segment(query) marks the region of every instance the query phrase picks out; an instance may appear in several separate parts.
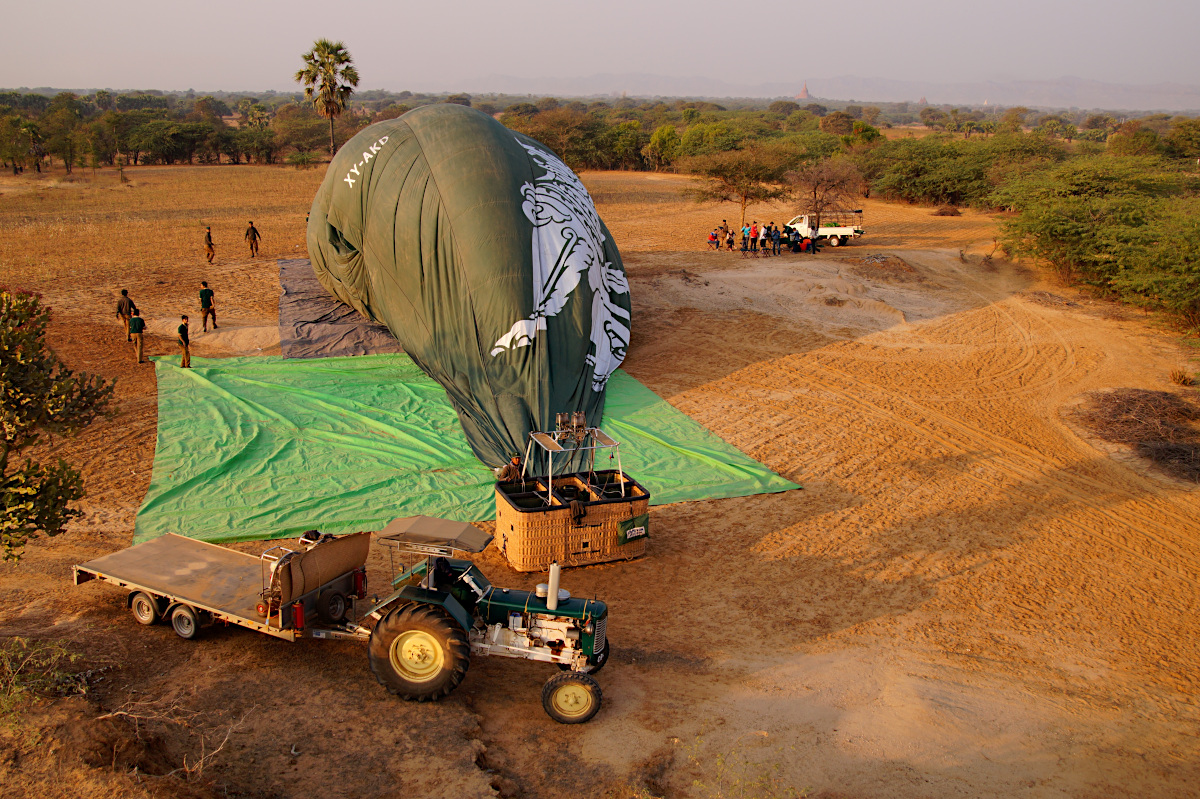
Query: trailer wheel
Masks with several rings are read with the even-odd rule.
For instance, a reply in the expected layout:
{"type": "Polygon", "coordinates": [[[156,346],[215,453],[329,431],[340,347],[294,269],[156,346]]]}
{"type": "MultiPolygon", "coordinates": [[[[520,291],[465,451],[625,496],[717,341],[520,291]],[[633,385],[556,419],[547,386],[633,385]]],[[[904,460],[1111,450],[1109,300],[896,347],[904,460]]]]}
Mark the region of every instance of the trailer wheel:
{"type": "Polygon", "coordinates": [[[409,700],[424,701],[438,699],[452,692],[466,674],[469,664],[469,644],[465,633],[449,614],[435,606],[420,604],[406,604],[392,611],[377,624],[371,634],[368,652],[370,667],[377,680],[392,693],[409,700]]]}
{"type": "Polygon", "coordinates": [[[171,624],[174,631],[182,638],[189,640],[195,639],[199,633],[200,627],[198,615],[194,609],[185,605],[179,605],[173,611],[171,617],[171,624]]]}
{"type": "Polygon", "coordinates": [[[142,625],[152,625],[160,620],[160,615],[158,605],[154,598],[146,592],[137,592],[130,598],[130,607],[133,617],[142,625]]]}
{"type": "Polygon", "coordinates": [[[542,703],[547,714],[557,722],[565,724],[579,724],[590,720],[599,710],[602,700],[602,694],[599,684],[589,675],[577,672],[565,672],[554,676],[545,685],[542,692],[542,703]]]}
{"type": "MultiPolygon", "coordinates": [[[[601,651],[595,655],[596,664],[586,664],[588,665],[575,673],[594,674],[600,671],[608,661],[610,653],[610,647],[607,637],[601,651]]],[[[558,664],[561,671],[570,671],[571,667],[565,664],[558,664]]]]}
{"type": "Polygon", "coordinates": [[[341,593],[330,589],[321,593],[318,598],[316,608],[318,616],[322,621],[332,624],[340,623],[345,619],[348,607],[347,598],[341,593]]]}

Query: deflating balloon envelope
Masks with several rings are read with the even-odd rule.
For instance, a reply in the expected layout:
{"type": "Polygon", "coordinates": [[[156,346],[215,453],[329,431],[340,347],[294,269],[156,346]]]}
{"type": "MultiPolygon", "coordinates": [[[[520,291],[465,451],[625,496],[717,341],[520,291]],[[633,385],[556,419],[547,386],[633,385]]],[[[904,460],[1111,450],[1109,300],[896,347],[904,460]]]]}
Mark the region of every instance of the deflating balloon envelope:
{"type": "Polygon", "coordinates": [[[583,411],[591,424],[600,424],[606,381],[623,360],[630,337],[630,290],[618,251],[579,178],[542,144],[510,130],[486,114],[453,103],[425,106],[360,131],[335,156],[313,204],[307,234],[309,254],[317,277],[330,292],[371,319],[386,324],[417,364],[446,389],[477,457],[495,467],[523,449],[529,431],[552,427],[555,412],[583,411]]]}

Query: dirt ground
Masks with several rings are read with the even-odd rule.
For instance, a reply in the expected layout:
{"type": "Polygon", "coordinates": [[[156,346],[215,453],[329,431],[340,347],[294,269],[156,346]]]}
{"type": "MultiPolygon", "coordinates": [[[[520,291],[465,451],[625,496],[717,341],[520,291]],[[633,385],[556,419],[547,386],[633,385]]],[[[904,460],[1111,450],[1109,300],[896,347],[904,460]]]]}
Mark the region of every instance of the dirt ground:
{"type": "MultiPolygon", "coordinates": [[[[974,213],[936,218],[929,209],[864,201],[866,237],[843,249],[760,260],[703,250],[706,232],[737,209],[682,200],[680,176],[602,173],[583,176],[626,259],[636,309],[633,342],[624,368],[679,409],[805,489],[781,494],[656,507],[649,554],[640,561],[568,571],[563,586],[609,602],[613,661],[600,676],[605,706],[586,726],[557,726],[538,707],[547,666],[478,658],[456,694],[432,706],[395,701],[373,681],[359,645],[313,641],[290,644],[238,629],[215,629],[195,643],[134,623],[112,586],[71,586],[70,565],[126,546],[149,480],[155,443],[156,397],[152,366],[135,366],[111,314],[118,289],[126,286],[151,321],[150,353],[169,353],[173,318],[194,306],[198,280],[210,280],[222,313],[222,333],[196,336],[196,355],[270,351],[278,289],[273,259],[302,251],[303,217],[321,172],[244,167],[134,168],[129,187],[109,175],[0,178],[0,283],[39,290],[55,310],[51,343],[73,368],[117,378],[121,414],[49,449],[81,467],[89,490],[84,517],[61,537],[33,542],[20,565],[0,567],[0,634],[60,641],[84,657],[74,668],[93,670],[88,697],[36,703],[0,731],[0,795],[462,797],[781,797],[788,786],[821,797],[1193,797],[1200,777],[1197,591],[1200,572],[1200,494],[1070,424],[1070,410],[1084,392],[1117,386],[1169,390],[1168,372],[1190,362],[1177,337],[1141,314],[1087,299],[1016,264],[980,262],[993,247],[994,219],[974,213]],[[247,260],[239,237],[251,217],[265,236],[260,260],[247,260]],[[218,262],[208,268],[199,245],[205,223],[217,233],[218,262]]],[[[477,559],[493,583],[526,588],[544,577],[516,574],[490,549],[477,559]]],[[[794,211],[778,205],[750,209],[759,221],[787,221],[794,211]]],[[[372,584],[384,586],[387,564],[377,552],[370,562],[372,584]]]]}

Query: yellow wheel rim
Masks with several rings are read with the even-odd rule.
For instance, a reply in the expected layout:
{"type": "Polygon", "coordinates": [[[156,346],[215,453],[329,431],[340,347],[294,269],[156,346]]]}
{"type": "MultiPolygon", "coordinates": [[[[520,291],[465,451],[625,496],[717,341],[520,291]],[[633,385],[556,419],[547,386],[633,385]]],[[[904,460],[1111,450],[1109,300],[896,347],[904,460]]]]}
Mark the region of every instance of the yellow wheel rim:
{"type": "Polygon", "coordinates": [[[436,638],[425,632],[417,630],[409,630],[398,635],[392,643],[389,654],[391,664],[398,674],[412,682],[424,682],[432,679],[440,673],[444,664],[444,656],[442,648],[436,638]]]}
{"type": "Polygon", "coordinates": [[[568,683],[557,688],[552,694],[552,703],[556,711],[565,717],[572,718],[583,716],[590,710],[593,700],[592,694],[585,686],[574,683],[568,683]]]}

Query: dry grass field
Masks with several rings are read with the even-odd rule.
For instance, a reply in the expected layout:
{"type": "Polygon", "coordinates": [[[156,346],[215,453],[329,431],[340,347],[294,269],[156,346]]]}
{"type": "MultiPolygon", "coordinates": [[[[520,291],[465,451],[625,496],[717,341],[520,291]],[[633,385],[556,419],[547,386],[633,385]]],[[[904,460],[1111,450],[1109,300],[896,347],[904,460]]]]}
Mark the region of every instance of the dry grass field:
{"type": "MultiPolygon", "coordinates": [[[[1087,392],[1115,388],[1173,390],[1168,375],[1188,360],[1176,339],[1144,317],[1048,284],[1019,264],[981,265],[996,232],[988,216],[934,217],[930,209],[863,201],[867,237],[842,250],[761,260],[704,251],[706,231],[738,212],[731,206],[697,206],[679,196],[688,181],[675,175],[598,173],[583,176],[625,258],[635,305],[634,337],[625,368],[656,393],[805,490],[654,508],[650,551],[641,561],[569,571],[563,586],[610,602],[614,660],[600,676],[606,705],[587,726],[556,726],[536,705],[547,672],[532,664],[479,659],[457,693],[435,706],[399,703],[374,684],[360,646],[322,642],[288,644],[241,630],[214,630],[194,644],[133,622],[115,589],[70,584],[70,565],[129,545],[135,513],[148,485],[155,442],[156,396],[152,366],[135,366],[111,314],[119,288],[126,287],[151,319],[150,353],[169,353],[172,319],[194,307],[198,280],[210,280],[224,314],[222,334],[196,337],[199,356],[246,352],[249,333],[275,324],[278,283],[273,259],[303,252],[303,219],[322,172],[250,167],[134,168],[125,187],[110,174],[0,177],[0,283],[39,290],[55,308],[51,342],[72,367],[117,378],[121,414],[49,449],[82,467],[89,490],[84,517],[63,536],[33,543],[20,565],[0,567],[0,633],[63,642],[92,673],[88,695],[34,703],[0,728],[0,796],[773,797],[790,786],[818,797],[1190,797],[1200,780],[1197,590],[1200,582],[1200,493],[1075,425],[1073,410],[1087,392]],[[251,263],[240,240],[249,218],[264,232],[262,257],[251,263]],[[204,264],[201,242],[204,224],[214,226],[218,263],[204,264]]],[[[513,573],[491,549],[478,562],[494,583],[524,587],[540,577],[513,573]]],[[[786,222],[792,208],[751,208],[757,220],[786,222]]],[[[377,553],[369,564],[374,585],[383,585],[387,565],[377,553]]]]}

